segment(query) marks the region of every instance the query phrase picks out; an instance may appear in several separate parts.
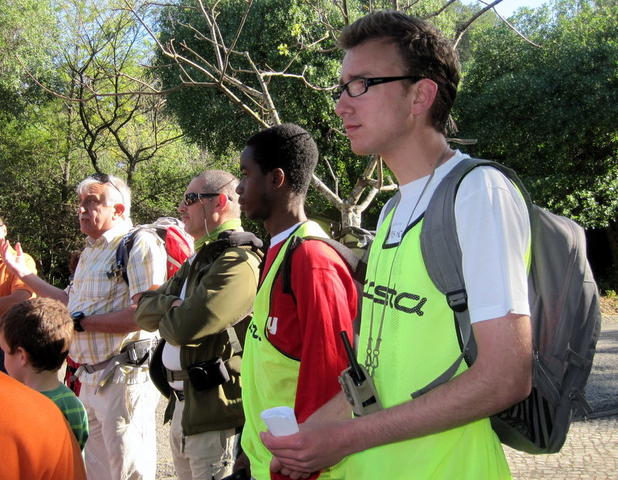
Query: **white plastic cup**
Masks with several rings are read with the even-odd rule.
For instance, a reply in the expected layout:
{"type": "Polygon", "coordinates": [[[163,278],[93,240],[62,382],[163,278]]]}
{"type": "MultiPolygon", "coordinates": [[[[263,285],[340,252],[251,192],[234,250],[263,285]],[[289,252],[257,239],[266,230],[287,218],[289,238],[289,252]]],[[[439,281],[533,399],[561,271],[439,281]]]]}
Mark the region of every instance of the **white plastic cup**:
{"type": "Polygon", "coordinates": [[[294,434],[299,432],[299,428],[297,422],[293,409],[286,406],[274,407],[261,412],[261,417],[266,424],[271,434],[275,436],[285,436],[294,434]]]}

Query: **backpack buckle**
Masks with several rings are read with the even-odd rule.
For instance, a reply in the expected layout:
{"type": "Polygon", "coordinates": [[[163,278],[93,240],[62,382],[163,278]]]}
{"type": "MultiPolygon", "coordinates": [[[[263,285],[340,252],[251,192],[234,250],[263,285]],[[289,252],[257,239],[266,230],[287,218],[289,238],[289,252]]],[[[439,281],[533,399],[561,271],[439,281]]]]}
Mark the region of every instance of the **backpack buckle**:
{"type": "Polygon", "coordinates": [[[122,281],[123,277],[123,268],[120,264],[115,263],[106,274],[107,278],[110,280],[118,282],[122,281]]]}
{"type": "Polygon", "coordinates": [[[454,311],[460,313],[467,310],[467,294],[465,289],[453,291],[446,294],[447,302],[450,308],[454,311]]]}

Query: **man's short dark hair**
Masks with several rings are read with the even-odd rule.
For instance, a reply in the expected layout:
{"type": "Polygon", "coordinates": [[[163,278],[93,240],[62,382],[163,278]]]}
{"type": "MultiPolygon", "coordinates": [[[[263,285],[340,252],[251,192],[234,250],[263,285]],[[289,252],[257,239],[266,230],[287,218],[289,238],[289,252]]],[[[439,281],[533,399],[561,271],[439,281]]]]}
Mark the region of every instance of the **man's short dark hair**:
{"type": "Polygon", "coordinates": [[[305,195],[311,182],[313,172],[318,160],[318,151],[316,143],[308,132],[296,124],[286,123],[263,130],[252,136],[247,142],[247,146],[253,148],[253,159],[260,167],[261,171],[265,174],[277,168],[281,168],[285,174],[287,183],[292,191],[298,194],[305,195]]]}
{"type": "Polygon", "coordinates": [[[0,328],[12,355],[20,346],[28,353],[32,367],[38,371],[56,371],[61,367],[68,354],[69,349],[73,336],[73,322],[66,307],[59,301],[48,298],[35,298],[24,301],[13,306],[0,318],[0,328]]]}
{"type": "Polygon", "coordinates": [[[433,80],[438,85],[438,91],[431,109],[432,125],[439,131],[446,134],[450,112],[455,100],[460,77],[458,56],[450,41],[443,36],[440,31],[426,21],[392,10],[383,10],[370,13],[344,28],[339,39],[339,45],[346,51],[370,39],[383,39],[393,42],[399,50],[407,75],[420,76],[433,80]]]}

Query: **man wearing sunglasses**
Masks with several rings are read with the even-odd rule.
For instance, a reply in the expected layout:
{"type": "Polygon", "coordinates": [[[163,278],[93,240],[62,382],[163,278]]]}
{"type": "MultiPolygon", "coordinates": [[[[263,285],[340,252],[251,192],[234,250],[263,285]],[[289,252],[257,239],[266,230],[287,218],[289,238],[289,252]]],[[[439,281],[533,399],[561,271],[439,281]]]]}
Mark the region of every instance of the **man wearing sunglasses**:
{"type": "Polygon", "coordinates": [[[219,480],[232,473],[238,439],[238,431],[244,422],[241,400],[239,371],[241,346],[256,292],[260,259],[257,249],[262,244],[254,235],[242,231],[236,187],[239,181],[231,174],[220,170],[207,170],[193,179],[188,186],[178,207],[185,229],[195,240],[195,255],[189,258],[173,278],[156,290],[142,295],[136,314],[137,323],[146,330],[158,330],[165,342],[159,357],[156,353],[151,364],[151,375],[162,392],[169,399],[166,420],[171,416],[170,445],[177,476],[180,480],[209,479],[219,480]]]}
{"type": "Polygon", "coordinates": [[[400,183],[399,203],[381,216],[369,257],[363,299],[357,358],[372,376],[383,410],[352,419],[342,393],[313,417],[313,423],[297,435],[277,438],[264,433],[263,440],[276,457],[273,466],[298,478],[349,456],[345,479],[506,479],[511,477],[501,446],[488,418],[523,399],[530,393],[532,356],[526,264],[530,240],[528,213],[524,200],[508,179],[491,167],[476,168],[460,182],[455,204],[457,234],[463,255],[463,271],[467,295],[467,304],[478,352],[474,364],[455,363],[462,353],[452,309],[429,276],[422,255],[420,237],[426,207],[441,179],[466,156],[450,148],[445,135],[459,80],[458,56],[450,43],[428,22],[393,11],[376,11],[358,20],[343,30],[339,43],[345,50],[336,110],[355,153],[380,155],[400,183]],[[422,395],[411,396],[444,373],[453,364],[457,373],[449,380],[422,395]],[[346,412],[337,417],[331,412],[346,412]]]}
{"type": "Polygon", "coordinates": [[[111,274],[119,241],[133,227],[130,218],[131,192],[125,182],[114,176],[98,173],[84,179],[77,187],[78,199],[77,211],[81,230],[88,238],[76,269],[70,294],[47,283],[30,271],[24,263],[22,255],[13,256],[3,248],[3,255],[8,265],[41,296],[47,296],[64,301],[72,313],[76,332],[70,350],[70,357],[82,365],[76,374],[81,382],[80,397],[88,413],[90,435],[85,448],[85,456],[88,478],[95,480],[154,479],[156,470],[156,437],[155,410],[160,396],[150,380],[147,365],[147,354],[154,335],[140,329],[134,320],[135,304],[141,293],[164,283],[166,274],[166,253],[161,241],[154,235],[137,235],[127,265],[128,285],[121,276],[111,274]]]}

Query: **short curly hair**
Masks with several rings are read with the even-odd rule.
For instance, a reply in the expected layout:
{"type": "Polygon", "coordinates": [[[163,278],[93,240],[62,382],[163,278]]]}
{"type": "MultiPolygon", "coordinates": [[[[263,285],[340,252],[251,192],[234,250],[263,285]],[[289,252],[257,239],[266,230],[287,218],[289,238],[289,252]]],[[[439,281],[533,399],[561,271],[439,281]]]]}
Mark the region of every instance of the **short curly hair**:
{"type": "Polygon", "coordinates": [[[265,174],[277,168],[281,168],[285,174],[286,180],[292,191],[298,194],[305,195],[309,187],[319,157],[317,145],[309,133],[301,127],[292,123],[285,123],[258,132],[247,141],[246,145],[253,148],[253,159],[260,167],[261,171],[265,174]]]}
{"type": "Polygon", "coordinates": [[[346,51],[368,40],[375,39],[383,39],[393,42],[397,47],[408,75],[419,76],[433,80],[438,85],[438,92],[431,109],[432,126],[446,135],[450,112],[455,101],[460,77],[460,67],[457,53],[450,41],[443,36],[439,30],[424,20],[393,10],[383,10],[370,13],[344,28],[338,41],[339,46],[346,51]]]}
{"type": "Polygon", "coordinates": [[[0,319],[0,328],[12,355],[20,346],[28,353],[32,367],[38,371],[56,371],[61,367],[68,354],[69,349],[73,336],[73,322],[67,309],[64,304],[56,300],[48,298],[35,298],[24,301],[12,306],[0,319]]]}

